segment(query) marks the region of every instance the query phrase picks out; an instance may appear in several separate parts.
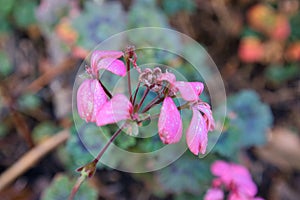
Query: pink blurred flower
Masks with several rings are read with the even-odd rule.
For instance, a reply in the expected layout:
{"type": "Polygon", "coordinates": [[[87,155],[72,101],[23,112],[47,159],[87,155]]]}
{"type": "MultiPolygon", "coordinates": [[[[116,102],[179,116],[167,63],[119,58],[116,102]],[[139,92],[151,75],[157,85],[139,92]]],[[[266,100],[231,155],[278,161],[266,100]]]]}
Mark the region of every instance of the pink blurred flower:
{"type": "Polygon", "coordinates": [[[179,142],[181,138],[182,134],[182,123],[181,119],[180,114],[176,106],[171,97],[166,97],[163,102],[160,115],[159,117],[158,126],[158,131],[160,138],[164,144],[169,144],[179,142]]]}
{"type": "Polygon", "coordinates": [[[124,63],[120,60],[117,59],[123,56],[123,52],[121,51],[103,51],[97,50],[93,52],[91,56],[91,69],[90,73],[96,77],[97,79],[98,75],[98,71],[101,69],[104,69],[109,71],[117,75],[121,76],[125,76],[126,74],[126,67],[124,63]]]}
{"type": "Polygon", "coordinates": [[[204,197],[204,200],[223,200],[224,198],[224,194],[222,190],[217,188],[213,188],[209,189],[206,193],[204,197]]]}
{"type": "Polygon", "coordinates": [[[97,114],[96,117],[96,122],[98,126],[102,126],[104,125],[116,123],[123,120],[130,119],[132,112],[133,108],[131,103],[127,98],[127,97],[122,94],[117,94],[112,97],[112,99],[104,104],[101,109],[99,109],[97,114]]]}
{"type": "MultiPolygon", "coordinates": [[[[250,200],[261,199],[253,197],[255,196],[257,192],[257,188],[251,177],[251,175],[247,169],[243,166],[236,164],[232,163],[228,163],[224,161],[220,160],[216,161],[212,164],[211,169],[212,174],[218,177],[216,180],[222,183],[229,192],[229,200],[250,200]]],[[[219,183],[217,187],[220,187],[219,183]]]]}
{"type": "Polygon", "coordinates": [[[84,81],[83,82],[80,86],[77,93],[77,106],[80,117],[88,122],[95,122],[96,120],[96,116],[97,112],[101,109],[102,105],[107,101],[107,97],[101,85],[98,80],[94,79],[88,79],[84,81]]]}
{"type": "Polygon", "coordinates": [[[203,102],[201,102],[192,107],[193,114],[192,119],[189,126],[187,130],[186,137],[187,144],[190,150],[193,154],[198,155],[199,153],[204,154],[205,154],[207,146],[208,138],[208,131],[212,131],[213,130],[215,125],[214,121],[210,107],[207,103],[203,102]]]}
{"type": "Polygon", "coordinates": [[[254,37],[244,37],[246,38],[242,38],[242,39],[239,46],[238,53],[240,59],[244,62],[248,62],[248,63],[261,61],[263,57],[264,53],[264,49],[262,44],[260,40],[258,38],[254,37]]]}

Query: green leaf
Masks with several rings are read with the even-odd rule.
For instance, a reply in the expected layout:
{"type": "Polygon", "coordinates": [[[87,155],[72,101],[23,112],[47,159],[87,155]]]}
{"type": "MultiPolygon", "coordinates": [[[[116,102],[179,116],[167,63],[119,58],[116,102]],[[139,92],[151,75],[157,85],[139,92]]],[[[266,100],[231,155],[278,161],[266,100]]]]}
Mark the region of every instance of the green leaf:
{"type": "Polygon", "coordinates": [[[171,0],[163,0],[162,2],[162,6],[167,15],[173,15],[181,11],[185,11],[186,12],[191,13],[196,10],[196,5],[194,1],[195,0],[175,0],[177,1],[171,0]]]}
{"type": "Polygon", "coordinates": [[[40,106],[41,105],[41,101],[39,97],[37,95],[31,94],[26,94],[22,95],[18,100],[18,103],[21,109],[24,110],[31,110],[36,108],[40,106]]]}
{"type": "MultiPolygon", "coordinates": [[[[44,200],[67,200],[73,187],[76,181],[77,180],[71,179],[65,175],[59,174],[61,175],[56,175],[51,184],[48,188],[44,191],[41,199],[44,200]]],[[[96,200],[98,195],[96,190],[91,187],[85,182],[84,182],[79,189],[74,199],[77,200],[96,200]]]]}
{"type": "Polygon", "coordinates": [[[198,158],[192,157],[185,155],[178,160],[173,163],[169,166],[161,170],[156,173],[159,183],[164,190],[168,193],[172,193],[179,194],[185,192],[196,194],[200,194],[204,192],[209,186],[212,178],[209,167],[210,167],[208,160],[203,159],[199,160],[198,158]]]}
{"type": "Polygon", "coordinates": [[[40,142],[56,133],[59,129],[53,122],[49,121],[45,121],[39,124],[35,127],[34,128],[32,132],[33,138],[35,142],[36,143],[40,142]]]}
{"type": "Polygon", "coordinates": [[[116,139],[115,142],[117,146],[123,149],[127,149],[135,145],[136,143],[136,138],[132,136],[126,135],[125,133],[121,133],[116,139]]]}
{"type": "Polygon", "coordinates": [[[296,15],[292,16],[290,20],[291,30],[291,34],[292,40],[299,40],[300,38],[300,13],[299,11],[296,15]]]}
{"type": "Polygon", "coordinates": [[[300,66],[295,64],[296,65],[291,65],[293,64],[286,66],[279,66],[275,65],[269,66],[265,72],[266,77],[267,79],[272,81],[272,82],[280,84],[281,83],[285,81],[290,80],[299,76],[300,72],[300,66]]]}
{"type": "MultiPolygon", "coordinates": [[[[13,70],[13,68],[10,61],[8,56],[6,52],[0,50],[0,61],[1,65],[0,70],[0,75],[5,76],[9,75],[13,70]]],[[[1,30],[1,26],[0,28],[1,30]]]]}
{"type": "Polygon", "coordinates": [[[0,0],[0,17],[3,18],[1,17],[6,17],[11,11],[14,5],[15,0],[0,0]]]}
{"type": "Polygon", "coordinates": [[[13,14],[16,24],[20,27],[23,28],[29,27],[27,26],[34,24],[36,21],[35,14],[35,10],[37,6],[36,2],[34,1],[18,1],[18,6],[14,7],[13,14]]]}
{"type": "Polygon", "coordinates": [[[2,123],[0,123],[0,139],[6,136],[9,132],[8,133],[9,129],[6,124],[2,123]]]}
{"type": "MultiPolygon", "coordinates": [[[[122,31],[126,30],[126,25],[125,21],[126,19],[126,15],[122,9],[122,5],[118,2],[114,1],[115,2],[108,2],[106,1],[99,4],[95,2],[85,1],[84,5],[84,9],[79,16],[73,19],[72,25],[76,31],[79,35],[78,45],[86,49],[92,49],[101,42],[113,35],[122,31]]],[[[110,43],[110,48],[115,49],[119,49],[123,43],[120,41],[115,41],[114,44],[110,43]]]]}

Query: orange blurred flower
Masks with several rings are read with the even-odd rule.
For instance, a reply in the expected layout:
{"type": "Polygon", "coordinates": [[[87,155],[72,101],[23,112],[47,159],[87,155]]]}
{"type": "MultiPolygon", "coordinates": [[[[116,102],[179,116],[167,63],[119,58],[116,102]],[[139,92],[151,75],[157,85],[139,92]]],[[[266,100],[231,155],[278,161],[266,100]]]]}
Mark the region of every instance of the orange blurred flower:
{"type": "Polygon", "coordinates": [[[270,7],[266,5],[262,4],[258,4],[248,10],[247,17],[250,25],[255,29],[277,40],[285,40],[290,34],[290,25],[288,20],[286,16],[284,15],[278,14],[270,7]]]}
{"type": "Polygon", "coordinates": [[[77,33],[72,27],[69,20],[67,18],[63,18],[57,26],[56,25],[55,31],[59,38],[66,43],[66,44],[71,45],[75,43],[78,37],[78,35],[77,33]]]}
{"type": "Polygon", "coordinates": [[[254,62],[261,61],[262,58],[264,53],[264,49],[262,44],[260,40],[258,38],[254,37],[246,37],[241,40],[238,52],[239,57],[243,62],[247,62],[249,63],[254,62]]]}
{"type": "Polygon", "coordinates": [[[288,47],[285,56],[286,54],[286,59],[290,61],[300,61],[300,41],[296,41],[298,42],[293,43],[288,47]]]}

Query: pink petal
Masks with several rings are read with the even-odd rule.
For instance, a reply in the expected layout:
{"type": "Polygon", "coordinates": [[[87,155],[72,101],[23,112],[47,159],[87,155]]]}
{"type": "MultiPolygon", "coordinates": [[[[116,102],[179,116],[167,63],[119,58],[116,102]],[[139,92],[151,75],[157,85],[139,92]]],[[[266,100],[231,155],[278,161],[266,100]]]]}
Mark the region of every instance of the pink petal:
{"type": "Polygon", "coordinates": [[[105,69],[117,75],[121,76],[125,76],[126,74],[126,68],[125,64],[121,61],[114,58],[104,58],[99,61],[96,68],[97,68],[97,70],[101,69],[105,69]]]}
{"type": "Polygon", "coordinates": [[[96,113],[102,106],[107,100],[107,97],[103,89],[97,79],[87,79],[82,83],[78,89],[77,94],[77,106],[80,117],[87,121],[88,122],[95,122],[96,113]]]}
{"type": "Polygon", "coordinates": [[[232,183],[233,181],[240,192],[252,197],[257,193],[257,188],[255,184],[252,179],[251,175],[247,168],[241,165],[231,163],[230,168],[232,172],[232,183]]]}
{"type": "Polygon", "coordinates": [[[179,91],[183,99],[184,99],[187,101],[197,101],[201,92],[203,91],[204,86],[202,83],[198,82],[190,82],[178,81],[174,83],[175,87],[178,88],[179,91]]]}
{"type": "Polygon", "coordinates": [[[194,109],[193,110],[193,116],[189,126],[187,130],[186,136],[187,144],[190,150],[193,154],[198,155],[199,153],[204,154],[205,154],[206,149],[208,140],[207,135],[207,131],[208,133],[205,123],[205,121],[202,115],[198,110],[194,109]]]}
{"type": "Polygon", "coordinates": [[[97,114],[96,121],[97,125],[100,126],[111,124],[118,122],[122,120],[125,120],[130,118],[132,110],[132,105],[128,99],[127,98],[127,97],[122,94],[116,94],[110,101],[106,102],[98,112],[97,114]]]}
{"type": "Polygon", "coordinates": [[[180,114],[175,104],[172,99],[173,98],[167,97],[166,97],[163,102],[158,122],[158,131],[160,138],[164,144],[169,144],[179,142],[181,138],[182,134],[182,123],[181,119],[180,114]]]}
{"type": "MultiPolygon", "coordinates": [[[[109,58],[113,60],[108,64],[110,64],[115,60],[120,57],[123,56],[123,52],[119,51],[103,51],[97,50],[93,52],[91,56],[91,65],[92,73],[95,75],[97,75],[99,70],[99,66],[98,65],[100,61],[106,58],[109,58]]],[[[105,69],[108,67],[104,67],[105,69]]]]}
{"type": "Polygon", "coordinates": [[[97,50],[93,52],[91,56],[91,67],[96,67],[98,63],[101,59],[109,57],[111,58],[115,58],[115,59],[119,58],[123,56],[123,52],[121,51],[105,51],[97,50]]]}
{"type": "Polygon", "coordinates": [[[91,121],[94,122],[96,122],[96,116],[98,112],[102,107],[108,100],[107,96],[104,90],[98,80],[94,80],[91,85],[91,90],[94,91],[94,107],[92,115],[93,116],[91,121]]]}
{"type": "Polygon", "coordinates": [[[205,103],[206,102],[202,102],[196,106],[197,109],[203,113],[204,113],[204,117],[207,123],[207,128],[210,132],[211,131],[213,130],[215,126],[215,122],[212,115],[212,111],[209,104],[205,103]]]}
{"type": "Polygon", "coordinates": [[[204,87],[203,83],[199,82],[189,82],[193,88],[194,92],[195,91],[198,97],[203,91],[204,89],[204,87]]]}
{"type": "Polygon", "coordinates": [[[204,200],[223,200],[224,198],[224,194],[222,190],[217,188],[210,188],[206,193],[204,197],[204,200]]]}
{"type": "Polygon", "coordinates": [[[230,168],[230,164],[226,162],[221,160],[218,160],[214,162],[211,166],[211,171],[213,175],[221,177],[228,173],[230,168]]]}

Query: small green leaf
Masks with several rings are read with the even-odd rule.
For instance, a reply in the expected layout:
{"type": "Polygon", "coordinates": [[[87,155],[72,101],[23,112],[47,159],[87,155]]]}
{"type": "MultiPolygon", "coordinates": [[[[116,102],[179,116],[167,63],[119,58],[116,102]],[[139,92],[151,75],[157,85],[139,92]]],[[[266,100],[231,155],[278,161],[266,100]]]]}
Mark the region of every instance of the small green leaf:
{"type": "Polygon", "coordinates": [[[26,110],[31,110],[36,108],[40,106],[41,105],[41,101],[37,95],[31,94],[25,94],[23,95],[18,99],[18,103],[21,109],[26,110]]]}
{"type": "Polygon", "coordinates": [[[172,193],[179,194],[185,192],[196,194],[200,194],[204,192],[209,186],[212,178],[209,167],[209,162],[206,162],[204,159],[200,160],[194,157],[184,156],[178,160],[173,163],[169,166],[157,172],[158,181],[163,189],[168,193],[172,193]]]}
{"type": "Polygon", "coordinates": [[[33,1],[19,1],[18,4],[18,6],[14,7],[13,14],[16,24],[20,27],[23,28],[29,27],[27,26],[34,24],[36,21],[35,14],[35,10],[37,6],[37,4],[33,1]]]}
{"type": "Polygon", "coordinates": [[[35,127],[34,128],[32,132],[33,138],[35,142],[36,143],[40,142],[46,139],[56,133],[59,129],[53,122],[49,121],[45,121],[39,124],[35,127]]]}
{"type": "MultiPolygon", "coordinates": [[[[0,51],[0,61],[1,65],[0,70],[0,76],[3,75],[1,76],[6,76],[10,74],[13,70],[11,63],[8,56],[6,52],[2,51],[0,51]]],[[[1,26],[0,28],[1,30],[1,26]]]]}
{"type": "Polygon", "coordinates": [[[297,65],[280,66],[276,66],[272,65],[274,66],[269,66],[265,72],[266,78],[276,83],[281,83],[288,80],[295,78],[300,75],[300,67],[297,65]]]}

